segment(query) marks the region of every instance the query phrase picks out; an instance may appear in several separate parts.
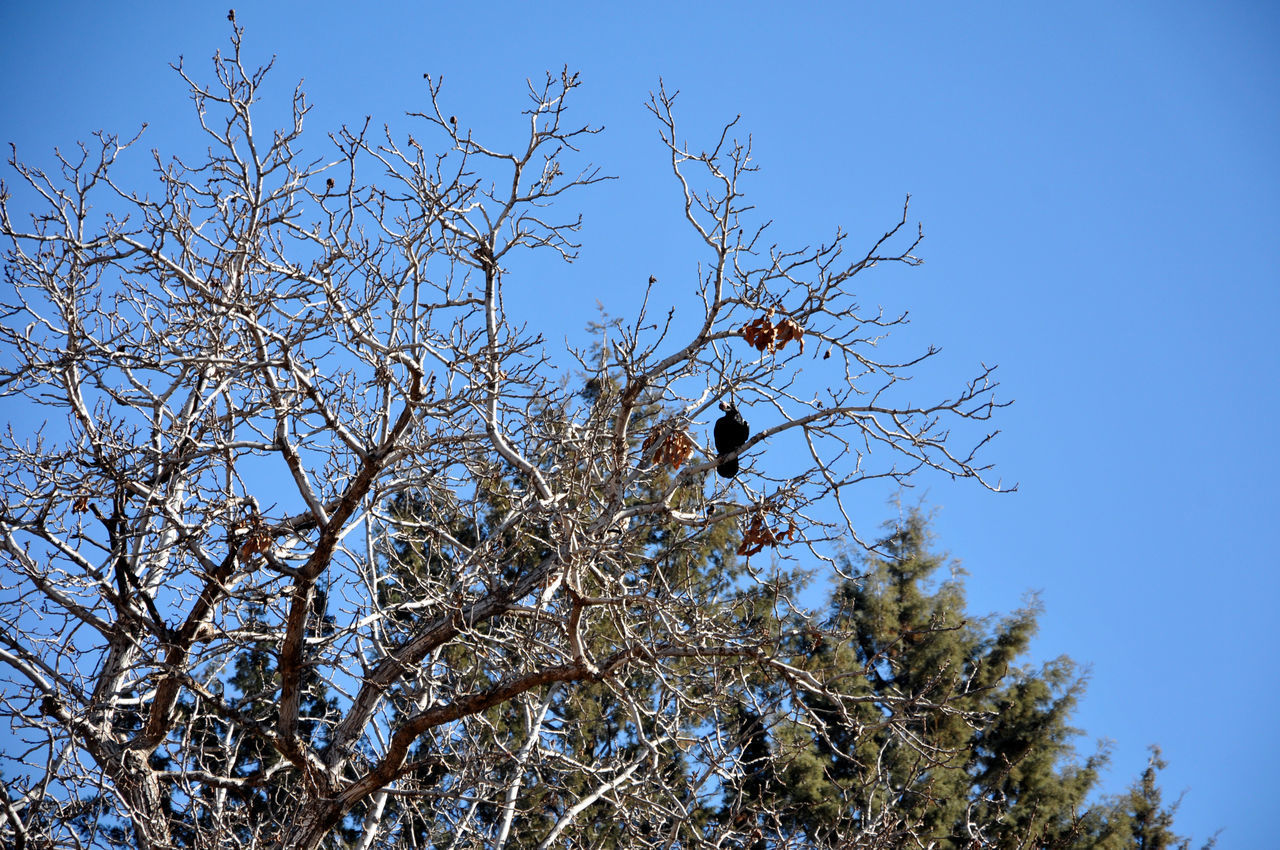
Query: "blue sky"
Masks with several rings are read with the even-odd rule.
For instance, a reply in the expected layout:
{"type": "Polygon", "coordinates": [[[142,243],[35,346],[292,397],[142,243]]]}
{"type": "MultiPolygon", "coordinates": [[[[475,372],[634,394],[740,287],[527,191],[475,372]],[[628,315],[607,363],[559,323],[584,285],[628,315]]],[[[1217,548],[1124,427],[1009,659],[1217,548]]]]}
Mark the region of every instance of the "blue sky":
{"type": "MultiPolygon", "coordinates": [[[[923,268],[875,270],[863,300],[914,316],[897,342],[908,349],[940,344],[944,355],[921,381],[954,384],[981,362],[998,363],[1006,395],[1017,399],[989,456],[1021,491],[1008,497],[940,480],[918,493],[937,509],[938,544],[964,563],[974,612],[1006,612],[1037,589],[1046,607],[1035,652],[1044,660],[1064,653],[1092,667],[1090,691],[1074,718],[1087,736],[1115,741],[1107,790],[1119,791],[1144,768],[1150,742],[1165,748],[1167,794],[1188,790],[1177,825],[1200,840],[1222,827],[1221,848],[1258,847],[1273,839],[1269,809],[1280,746],[1275,707],[1279,696],[1275,482],[1280,476],[1275,325],[1280,295],[1280,8],[1266,2],[1000,3],[816,3],[780,14],[775,3],[652,3],[609,12],[589,3],[370,3],[237,3],[250,59],[278,56],[266,107],[282,107],[299,77],[311,97],[317,155],[325,132],[368,115],[407,129],[403,113],[425,106],[423,72],[440,73],[461,121],[494,139],[517,135],[525,79],[569,64],[586,82],[574,107],[579,121],[606,125],[585,155],[620,179],[577,197],[587,219],[581,262],[509,306],[547,324],[550,336],[579,335],[598,298],[616,315],[635,306],[648,273],[675,287],[691,277],[689,241],[645,98],[661,76],[675,90],[686,137],[709,144],[720,124],[740,113],[761,170],[748,190],[782,244],[819,242],[842,224],[860,246],[893,223],[907,192],[926,233],[923,268]]],[[[9,3],[0,14],[0,137],[33,163],[100,128],[128,134],[150,121],[142,149],[200,151],[183,85],[166,65],[183,54],[192,73],[207,76],[211,52],[227,46],[226,8],[186,3],[9,3]]],[[[868,527],[890,516],[883,493],[867,494],[868,527]]]]}

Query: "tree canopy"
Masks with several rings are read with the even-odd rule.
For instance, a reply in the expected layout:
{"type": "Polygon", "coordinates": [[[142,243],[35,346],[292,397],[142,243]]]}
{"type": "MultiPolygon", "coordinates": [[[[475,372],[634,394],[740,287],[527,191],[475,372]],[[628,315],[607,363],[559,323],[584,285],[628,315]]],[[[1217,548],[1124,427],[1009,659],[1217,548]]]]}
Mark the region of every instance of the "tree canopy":
{"type": "Polygon", "coordinates": [[[45,426],[0,440],[0,651],[4,710],[17,742],[6,750],[3,835],[16,846],[163,847],[840,846],[1025,846],[1169,829],[1155,787],[1128,801],[1129,820],[1078,815],[1100,761],[1072,762],[1068,718],[1081,681],[1067,660],[1030,671],[1015,667],[1034,628],[1034,608],[996,624],[967,620],[958,584],[927,585],[938,564],[915,514],[878,540],[850,497],[869,481],[907,485],[924,470],[1000,490],[983,455],[999,407],[992,368],[930,401],[904,387],[933,348],[898,363],[878,356],[878,342],[906,320],[859,306],[854,281],[881,263],[915,264],[920,234],[903,211],[860,252],[841,230],[814,246],[778,246],[743,194],[752,156],[729,123],[707,149],[677,135],[675,96],[661,87],[648,103],[672,166],[674,207],[701,245],[680,288],[660,288],[651,275],[637,315],[601,319],[588,346],[557,351],[504,303],[503,288],[520,282],[533,253],[573,260],[580,219],[566,208],[575,192],[608,178],[580,154],[598,130],[568,118],[579,76],[566,70],[531,86],[522,147],[491,148],[458,122],[436,80],[410,134],[366,124],[333,132],[327,155],[302,156],[308,100],[296,90],[289,122],[264,130],[256,106],[270,67],[246,65],[235,20],[230,48],[205,84],[179,63],[208,152],[195,160],[155,155],[155,189],[126,186],[119,163],[134,142],[102,132],[47,170],[12,157],[0,204],[5,270],[0,391],[21,417],[45,426]],[[732,449],[711,446],[707,426],[722,401],[751,416],[732,449]],[[809,611],[800,593],[815,575],[837,582],[828,608],[809,611]],[[736,478],[709,474],[732,462],[736,478]]]}

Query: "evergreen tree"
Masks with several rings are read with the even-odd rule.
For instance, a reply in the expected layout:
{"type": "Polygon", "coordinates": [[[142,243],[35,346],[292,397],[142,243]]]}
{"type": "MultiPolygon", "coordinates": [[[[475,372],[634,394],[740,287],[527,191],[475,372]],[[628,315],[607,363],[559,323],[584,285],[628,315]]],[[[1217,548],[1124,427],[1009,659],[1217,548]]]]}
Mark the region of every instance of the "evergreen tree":
{"type": "MultiPolygon", "coordinates": [[[[1086,820],[1077,840],[1072,846],[1073,850],[1176,850],[1190,850],[1192,839],[1174,832],[1175,817],[1181,798],[1168,805],[1163,804],[1163,794],[1159,786],[1159,773],[1167,767],[1159,746],[1152,745],[1148,766],[1125,793],[1107,801],[1086,820]]],[[[1215,835],[1201,845],[1201,850],[1209,850],[1217,844],[1215,835]]]]}
{"type": "MultiPolygon", "coordinates": [[[[588,794],[599,780],[592,767],[606,761],[625,763],[642,756],[646,749],[620,692],[651,694],[654,700],[663,699],[652,670],[634,666],[621,682],[584,684],[570,690],[552,686],[530,693],[522,703],[489,710],[487,746],[517,752],[530,734],[527,718],[538,713],[549,718],[539,745],[543,757],[525,767],[516,800],[492,799],[482,802],[470,816],[493,836],[506,832],[506,847],[536,847],[575,801],[588,794]]],[[[735,597],[730,626],[741,631],[756,627],[769,615],[760,589],[742,582],[743,566],[734,554],[740,538],[727,523],[710,524],[706,533],[691,537],[671,518],[649,522],[621,563],[629,585],[658,588],[665,600],[664,615],[691,619],[705,616],[695,601],[717,595],[735,597]]],[[[447,496],[425,490],[400,495],[389,509],[395,531],[381,552],[396,579],[383,590],[383,604],[406,603],[405,633],[412,627],[411,601],[437,596],[451,579],[454,554],[438,533],[413,534],[415,528],[449,529],[446,539],[468,546],[495,533],[513,497],[514,477],[510,468],[498,468],[479,501],[486,510],[468,517],[458,513],[447,496]]],[[[603,848],[635,846],[636,839],[658,841],[666,826],[646,817],[619,817],[616,805],[601,800],[590,809],[575,828],[574,843],[603,848]]],[[[455,838],[448,828],[458,815],[389,799],[380,817],[399,819],[413,846],[448,846],[455,838]]],[[[675,804],[696,812],[680,829],[679,841],[697,843],[696,825],[715,821],[716,813],[699,800],[685,781],[662,784],[689,789],[675,804]]],[[[669,741],[653,754],[657,770],[670,777],[691,777],[699,770],[669,741]]],[[[509,541],[516,558],[500,567],[510,577],[545,555],[537,535],[526,532],[522,540],[509,541]]],[[[620,389],[611,381],[592,381],[580,393],[584,403],[608,416],[620,389]]],[[[703,510],[703,475],[679,485],[669,505],[676,511],[703,510]]],[[[632,504],[648,504],[675,481],[676,470],[659,470],[628,501],[632,504]]],[[[599,657],[619,642],[619,634],[603,622],[593,633],[587,650],[599,657]]],[[[444,657],[448,669],[476,669],[487,666],[456,645],[444,657]]],[[[642,403],[633,418],[639,431],[656,427],[662,414],[658,404],[642,403]]],[[[670,664],[667,674],[687,678],[690,688],[706,690],[696,664],[670,664]]],[[[492,667],[462,689],[492,685],[500,676],[501,663],[492,667]]],[[[694,712],[684,723],[690,733],[719,719],[694,712]]],[[[466,774],[461,764],[449,763],[437,770],[448,775],[466,774]]],[[[579,457],[544,457],[543,464],[581,462],[579,457]]],[[[501,775],[491,784],[496,788],[511,788],[513,776],[501,775]]],[[[647,793],[642,785],[627,790],[632,797],[647,793]]],[[[361,808],[349,819],[354,823],[369,813],[361,808]]],[[[406,692],[400,700],[407,711],[413,694],[406,692]]],[[[581,592],[586,595],[595,591],[588,578],[581,592]]],[[[556,411],[542,410],[542,417],[556,417],[556,411]]],[[[653,623],[655,636],[665,627],[653,623]]]]}
{"type": "MultiPolygon", "coordinates": [[[[937,848],[1010,847],[1186,848],[1187,842],[1171,832],[1174,807],[1162,808],[1155,773],[1164,765],[1158,758],[1124,799],[1087,806],[1107,757],[1100,751],[1080,760],[1071,742],[1080,733],[1068,723],[1085,683],[1075,664],[1065,656],[1034,668],[1023,663],[1040,609],[1036,601],[1000,621],[968,617],[958,568],[947,581],[933,580],[945,560],[929,550],[928,522],[914,510],[867,556],[845,565],[858,573],[835,588],[824,619],[797,618],[777,625],[789,638],[793,664],[826,682],[840,682],[844,701],[801,695],[799,712],[778,711],[772,721],[743,708],[734,719],[741,726],[743,775],[731,786],[721,818],[736,818],[757,841],[830,846],[892,847],[908,836],[926,836],[937,848]],[[756,820],[753,810],[769,814],[756,820]]],[[[768,704],[767,686],[756,697],[768,704]]]]}
{"type": "MultiPolygon", "coordinates": [[[[300,772],[285,760],[260,736],[228,736],[228,729],[212,722],[207,714],[198,714],[203,720],[194,731],[209,737],[210,743],[202,749],[221,757],[227,764],[228,775],[245,779],[245,787],[232,796],[240,826],[240,838],[247,844],[274,833],[287,811],[292,785],[303,780],[300,772]]],[[[243,715],[264,727],[274,724],[279,712],[280,679],[274,641],[264,625],[264,637],[247,645],[235,660],[234,671],[226,683],[240,695],[234,703],[243,715]]],[[[326,727],[336,715],[336,700],[328,696],[328,687],[311,666],[303,669],[300,728],[320,742],[326,739],[326,727]]],[[[327,594],[320,590],[316,596],[310,637],[323,638],[328,629],[327,594]]],[[[216,792],[206,788],[207,806],[215,805],[216,792]]],[[[197,831],[188,836],[192,847],[196,845],[197,831]]]]}
{"type": "MultiPolygon", "coordinates": [[[[687,537],[668,537],[658,522],[629,563],[637,582],[660,583],[676,595],[737,594],[737,622],[745,632],[765,626],[794,667],[839,687],[829,700],[809,693],[788,697],[778,681],[756,674],[733,682],[691,684],[724,691],[718,710],[687,717],[688,734],[719,735],[732,743],[737,762],[723,767],[719,804],[699,802],[693,788],[709,767],[674,748],[665,749],[659,768],[691,790],[681,804],[699,809],[674,835],[664,836],[662,823],[617,816],[617,803],[595,804],[599,817],[584,816],[572,839],[579,846],[615,848],[645,846],[662,838],[696,846],[699,831],[739,834],[744,848],[792,845],[890,847],[908,835],[926,835],[936,848],[1046,847],[1130,850],[1188,846],[1171,831],[1174,807],[1162,808],[1156,773],[1164,764],[1157,759],[1124,799],[1087,805],[1106,759],[1103,751],[1078,759],[1070,717],[1085,684],[1074,662],[1064,656],[1034,668],[1023,661],[1037,627],[1038,601],[1000,620],[969,617],[959,568],[938,582],[945,559],[931,551],[927,517],[913,510],[867,556],[844,564],[850,577],[834,589],[823,615],[781,614],[769,603],[768,584],[741,581],[748,566],[734,553],[740,539],[720,533],[689,547],[687,537]]],[[[543,689],[544,756],[527,766],[515,800],[489,800],[474,813],[497,836],[506,821],[507,847],[532,847],[544,840],[571,800],[581,800],[594,780],[586,765],[637,756],[641,739],[614,688],[598,684],[571,690],[543,689]]],[[[400,536],[388,551],[405,586],[448,576],[448,552],[400,536]]],[[[516,710],[490,711],[491,746],[518,749],[529,729],[516,710]]],[[[477,528],[462,517],[450,517],[457,540],[480,540],[502,513],[505,487],[495,482],[490,511],[477,528]]],[[[420,810],[413,830],[415,846],[446,846],[452,837],[420,810]]],[[[627,692],[662,696],[651,670],[638,667],[625,681],[627,692]]],[[[394,510],[409,528],[409,517],[442,511],[419,498],[401,500],[394,510]]],[[[804,576],[778,573],[775,595],[793,595],[804,576]]],[[[693,504],[702,494],[692,485],[680,497],[693,504]]],[[[596,638],[602,651],[616,637],[601,631],[596,638]]],[[[512,787],[508,775],[492,787],[512,787]]],[[[540,555],[531,540],[528,557],[540,555]]]]}

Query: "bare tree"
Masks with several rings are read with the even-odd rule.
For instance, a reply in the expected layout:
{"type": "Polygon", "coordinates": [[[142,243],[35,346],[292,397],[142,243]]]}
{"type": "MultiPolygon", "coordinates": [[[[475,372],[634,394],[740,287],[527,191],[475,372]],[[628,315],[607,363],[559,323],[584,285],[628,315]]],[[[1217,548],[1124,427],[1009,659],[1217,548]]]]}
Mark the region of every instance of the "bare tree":
{"type": "MultiPolygon", "coordinates": [[[[574,162],[595,129],[570,123],[565,109],[579,78],[567,71],[530,86],[526,146],[511,153],[487,147],[450,116],[437,81],[410,137],[365,125],[331,134],[332,156],[304,162],[298,152],[308,105],[299,89],[286,126],[266,131],[253,120],[267,70],[245,65],[235,24],[231,55],[214,57],[215,83],[201,84],[180,63],[209,152],[195,161],[155,158],[159,190],[143,195],[116,181],[128,141],[102,133],[47,171],[12,158],[0,221],[7,242],[1,387],[13,421],[0,446],[3,710],[16,735],[6,747],[4,833],[13,845],[260,846],[572,846],[589,820],[611,815],[635,844],[732,846],[758,826],[697,821],[695,806],[722,795],[744,771],[744,739],[715,733],[709,718],[796,715],[795,691],[829,695],[833,714],[791,718],[820,732],[850,696],[789,662],[777,630],[742,626],[744,593],[799,610],[772,568],[746,569],[732,587],[675,581],[651,569],[656,527],[669,554],[733,533],[741,554],[831,560],[833,538],[863,539],[846,497],[854,484],[934,470],[999,490],[976,453],[992,435],[966,428],[999,408],[987,367],[949,399],[909,402],[902,383],[933,350],[902,364],[877,358],[877,341],[901,319],[859,309],[853,278],[882,262],[913,264],[920,233],[902,217],[866,251],[850,257],[845,234],[794,251],[771,245],[741,192],[751,153],[728,125],[709,151],[686,147],[677,134],[673,96],[662,89],[650,99],[688,224],[702,241],[685,286],[651,281],[637,316],[602,322],[593,346],[555,353],[503,301],[531,250],[574,259],[579,223],[559,197],[607,178],[574,162]],[[530,809],[528,791],[569,762],[560,700],[590,687],[615,703],[629,747],[571,767],[583,781],[530,809]],[[751,437],[728,459],[709,445],[710,422],[730,400],[751,420],[751,437]],[[233,684],[237,658],[266,652],[274,668],[251,694],[233,684]],[[739,684],[762,678],[778,685],[773,705],[736,703],[739,684]],[[795,467],[780,473],[763,452],[786,444],[795,467]],[[732,480],[707,474],[734,457],[743,470],[732,480]],[[408,551],[428,553],[432,569],[407,569],[408,551]],[[250,801],[275,794],[270,821],[250,801]],[[629,691],[628,677],[643,674],[651,687],[629,691]],[[412,832],[410,813],[437,831],[412,832]]],[[[900,846],[886,806],[850,844],[900,846]]]]}

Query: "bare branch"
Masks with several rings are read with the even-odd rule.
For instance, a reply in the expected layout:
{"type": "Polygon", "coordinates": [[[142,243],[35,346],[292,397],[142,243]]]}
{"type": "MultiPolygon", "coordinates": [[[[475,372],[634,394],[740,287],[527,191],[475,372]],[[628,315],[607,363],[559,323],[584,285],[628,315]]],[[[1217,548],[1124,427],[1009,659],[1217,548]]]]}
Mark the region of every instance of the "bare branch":
{"type": "MultiPolygon", "coordinates": [[[[559,353],[505,309],[503,286],[527,274],[530,251],[572,262],[582,219],[564,205],[606,176],[580,156],[599,129],[570,120],[578,76],[567,69],[530,84],[524,141],[510,152],[478,140],[447,107],[441,81],[427,77],[429,103],[407,135],[366,122],[334,132],[324,158],[301,160],[306,98],[296,89],[283,127],[264,128],[255,105],[272,66],[246,63],[233,14],[230,53],[215,56],[211,84],[176,63],[209,153],[198,161],[156,158],[156,187],[124,187],[117,164],[135,142],[101,134],[48,172],[9,157],[16,193],[0,192],[6,267],[0,391],[15,413],[0,443],[0,702],[16,731],[0,830],[15,846],[47,839],[91,846],[327,847],[339,829],[361,848],[420,841],[440,847],[589,845],[601,823],[638,846],[736,846],[754,834],[782,835],[782,814],[733,802],[752,777],[751,730],[793,728],[843,753],[833,729],[873,702],[896,743],[919,754],[919,776],[946,758],[912,727],[913,711],[960,716],[944,674],[921,692],[870,696],[797,658],[796,643],[818,626],[796,599],[804,577],[781,566],[800,557],[834,565],[833,542],[866,539],[847,488],[877,480],[906,485],[925,470],[1001,489],[983,455],[1000,401],[991,367],[948,396],[922,400],[906,386],[935,349],[898,359],[877,354],[886,334],[907,320],[859,308],[853,279],[883,262],[914,266],[922,232],[902,217],[850,260],[843,231],[818,246],[772,246],[744,191],[755,164],[732,119],[707,151],[679,139],[673,95],[661,86],[650,102],[688,225],[699,238],[696,297],[667,306],[653,276],[636,317],[602,320],[591,346],[559,353]],[[751,426],[732,446],[710,446],[706,420],[718,402],[734,402],[751,426]]],[[[865,813],[866,847],[916,834],[887,823],[890,802],[865,813]]]]}

